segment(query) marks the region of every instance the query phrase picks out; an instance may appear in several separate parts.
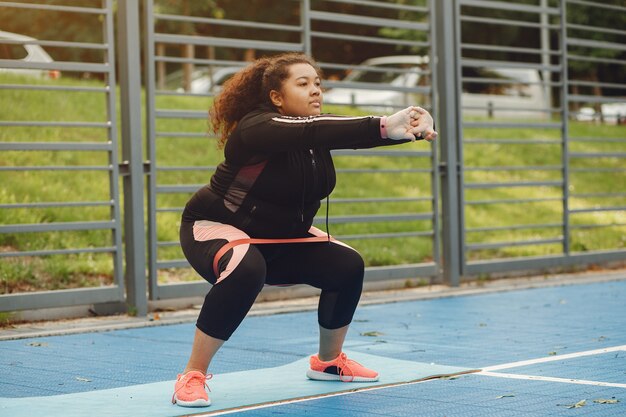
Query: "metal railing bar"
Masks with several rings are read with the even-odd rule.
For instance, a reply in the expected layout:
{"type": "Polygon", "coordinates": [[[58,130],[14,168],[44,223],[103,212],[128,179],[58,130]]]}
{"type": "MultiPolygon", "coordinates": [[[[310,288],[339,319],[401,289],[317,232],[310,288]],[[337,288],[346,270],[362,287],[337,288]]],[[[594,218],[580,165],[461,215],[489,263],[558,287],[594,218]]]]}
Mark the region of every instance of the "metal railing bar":
{"type": "Polygon", "coordinates": [[[74,249],[39,250],[31,251],[22,251],[0,252],[0,258],[16,257],[29,256],[40,256],[63,255],[69,254],[90,253],[113,253],[117,252],[118,248],[114,247],[100,247],[98,248],[74,249]]]}
{"type": "MultiPolygon", "coordinates": [[[[402,222],[409,221],[432,220],[433,214],[431,213],[425,213],[421,214],[410,214],[380,215],[343,216],[331,216],[328,218],[328,222],[333,224],[342,223],[365,223],[388,222],[402,222]]],[[[321,223],[326,221],[326,216],[316,216],[314,219],[314,223],[321,223]]]]}
{"type": "Polygon", "coordinates": [[[395,91],[409,93],[413,93],[430,94],[432,88],[428,86],[409,87],[395,86],[388,84],[361,82],[330,81],[324,83],[324,87],[329,88],[348,88],[372,90],[389,91],[395,91]]]}
{"type": "Polygon", "coordinates": [[[114,201],[99,201],[94,202],[56,202],[34,203],[22,203],[0,204],[0,209],[40,208],[48,208],[57,207],[61,208],[70,207],[109,207],[114,205],[114,201]]]}
{"type": "Polygon", "coordinates": [[[595,2],[580,0],[568,0],[566,1],[570,4],[575,4],[587,6],[592,7],[602,8],[604,9],[622,12],[626,12],[626,7],[607,4],[606,4],[595,2]]]}
{"type": "Polygon", "coordinates": [[[534,85],[558,87],[562,86],[564,84],[561,82],[555,82],[533,81],[523,81],[510,79],[478,77],[463,77],[462,80],[463,83],[470,82],[480,84],[510,84],[512,83],[526,85],[534,85]]]}
{"type": "Polygon", "coordinates": [[[102,122],[69,122],[35,121],[37,122],[29,121],[0,121],[0,126],[11,127],[56,127],[79,128],[110,128],[111,126],[110,122],[100,123],[102,122]]]}
{"type": "Polygon", "coordinates": [[[570,101],[580,102],[599,103],[626,103],[626,98],[612,97],[593,96],[583,95],[570,95],[570,101]]]}
{"type": "Polygon", "coordinates": [[[625,215],[626,213],[626,206],[616,206],[614,207],[596,207],[592,208],[576,209],[570,209],[569,212],[571,214],[582,213],[601,212],[605,212],[624,211],[625,215]]]}
{"type": "Polygon", "coordinates": [[[329,22],[333,22],[349,24],[373,26],[390,27],[401,29],[412,29],[426,31],[430,31],[430,26],[428,23],[424,23],[396,20],[392,19],[371,17],[363,16],[347,15],[339,13],[316,11],[310,11],[309,16],[311,20],[320,20],[329,22]]]}
{"type": "Polygon", "coordinates": [[[460,0],[460,6],[470,6],[487,8],[492,9],[525,12],[541,14],[542,13],[554,15],[559,15],[559,9],[552,7],[545,7],[512,3],[508,3],[503,1],[492,1],[470,0],[460,0]]]}
{"type": "Polygon", "coordinates": [[[610,168],[599,167],[595,168],[570,168],[570,172],[608,172],[613,173],[626,172],[626,168],[610,168]]]}
{"type": "Polygon", "coordinates": [[[563,183],[562,181],[538,181],[534,182],[512,182],[490,183],[465,183],[464,186],[465,188],[478,189],[488,189],[499,188],[508,187],[506,188],[515,187],[538,187],[542,186],[551,187],[561,187],[563,183]]]}
{"type": "MultiPolygon", "coordinates": [[[[559,56],[563,53],[559,50],[542,51],[541,49],[534,48],[516,47],[512,47],[507,45],[506,48],[507,52],[524,53],[541,55],[546,54],[554,56],[559,56]]],[[[467,49],[489,51],[502,51],[503,46],[499,45],[476,44],[466,43],[461,43],[460,47],[463,49],[467,49]]]]}
{"type": "Polygon", "coordinates": [[[563,125],[560,123],[552,123],[548,122],[536,123],[512,122],[463,122],[463,127],[474,128],[522,128],[545,129],[560,129],[563,125]]]}
{"type": "Polygon", "coordinates": [[[156,132],[155,135],[156,138],[161,137],[174,137],[197,138],[210,138],[214,136],[210,136],[205,133],[185,132],[156,132]]]}
{"type": "Polygon", "coordinates": [[[626,60],[611,59],[607,58],[602,58],[590,56],[583,56],[579,55],[569,54],[568,56],[568,60],[587,62],[602,63],[609,64],[626,65],[626,60]]]}
{"type": "Polygon", "coordinates": [[[549,113],[547,114],[560,113],[563,109],[559,107],[553,108],[554,107],[546,108],[529,108],[511,107],[499,106],[495,108],[487,106],[471,106],[461,105],[462,109],[469,110],[479,110],[488,113],[490,110],[494,112],[511,111],[520,111],[538,113],[549,113]]]}
{"type": "Polygon", "coordinates": [[[559,140],[537,139],[464,139],[462,143],[473,144],[543,144],[552,145],[556,144],[560,145],[562,142],[559,140]]]}
{"type": "Polygon", "coordinates": [[[157,110],[155,113],[155,117],[158,118],[181,119],[207,119],[207,111],[201,111],[179,110],[167,110],[157,110]]]}
{"type": "MultiPolygon", "coordinates": [[[[412,197],[401,197],[397,198],[330,198],[331,205],[340,204],[357,204],[380,203],[390,203],[401,202],[405,203],[418,202],[431,202],[433,201],[432,197],[410,198],[412,197]]],[[[181,207],[174,207],[158,208],[154,211],[161,213],[175,213],[183,211],[184,207],[180,206],[181,207]]],[[[322,200],[322,206],[326,203],[322,200]]]]}
{"type": "Polygon", "coordinates": [[[107,14],[109,10],[98,8],[79,7],[71,6],[52,5],[40,4],[28,3],[6,2],[0,2],[0,7],[6,7],[26,9],[37,10],[59,11],[92,14],[107,14]]]}
{"type": "Polygon", "coordinates": [[[490,24],[512,26],[522,27],[539,28],[544,28],[554,30],[560,29],[560,25],[552,24],[545,24],[533,22],[515,20],[509,19],[495,18],[491,18],[472,16],[461,16],[460,19],[463,22],[485,23],[490,24]]]}
{"type": "Polygon", "coordinates": [[[616,193],[612,193],[603,192],[599,193],[572,193],[570,194],[570,198],[594,198],[615,197],[626,197],[626,192],[616,193]]]}
{"type": "Polygon", "coordinates": [[[595,137],[597,138],[581,137],[571,137],[567,139],[571,142],[585,142],[616,143],[626,143],[626,138],[601,138],[595,137]]]}
{"type": "Polygon", "coordinates": [[[597,152],[593,153],[575,152],[569,152],[569,156],[573,158],[626,158],[626,152],[597,152]]]}
{"type": "Polygon", "coordinates": [[[159,166],[155,168],[157,172],[174,172],[195,171],[199,171],[214,170],[218,167],[214,166],[159,166]]]}
{"type": "Polygon", "coordinates": [[[217,66],[221,67],[232,66],[239,66],[243,68],[248,64],[247,62],[224,60],[211,59],[197,58],[189,58],[169,56],[159,55],[154,55],[154,61],[159,62],[181,63],[185,63],[202,64],[208,66],[217,66]]]}
{"type": "Polygon", "coordinates": [[[35,69],[48,70],[71,71],[87,72],[108,73],[110,69],[109,65],[105,63],[101,64],[97,63],[81,63],[60,61],[46,62],[38,62],[15,60],[0,59],[0,68],[21,69],[35,69]]]}
{"type": "Polygon", "coordinates": [[[300,25],[296,26],[290,25],[270,23],[257,22],[241,20],[208,18],[204,17],[163,14],[156,13],[154,16],[155,20],[174,21],[196,23],[205,23],[223,26],[233,26],[242,28],[244,27],[260,29],[282,30],[287,31],[300,32],[304,28],[300,25]]]}
{"type": "Polygon", "coordinates": [[[428,168],[405,168],[401,169],[385,168],[378,168],[374,169],[368,168],[359,169],[355,168],[347,169],[349,168],[337,168],[336,171],[338,173],[361,173],[366,174],[389,173],[425,173],[432,174],[432,169],[428,168]]]}
{"type": "Polygon", "coordinates": [[[547,65],[521,62],[503,61],[499,61],[479,59],[461,58],[461,67],[486,68],[505,68],[528,69],[542,70],[554,72],[560,72],[562,69],[561,65],[547,65]]]}
{"type": "Polygon", "coordinates": [[[496,166],[490,167],[468,166],[463,167],[463,171],[468,172],[483,172],[496,171],[494,172],[503,171],[558,171],[562,170],[563,166],[496,166]]]}
{"type": "Polygon", "coordinates": [[[18,233],[37,232],[60,231],[71,231],[92,230],[113,229],[117,228],[118,225],[116,221],[95,221],[91,222],[76,222],[29,224],[24,224],[4,225],[0,226],[0,233],[18,233]]]}
{"type": "Polygon", "coordinates": [[[492,227],[486,227],[466,228],[466,233],[477,233],[492,232],[512,230],[537,230],[547,228],[558,228],[562,227],[562,223],[552,223],[548,224],[544,224],[522,225],[500,226],[492,227]]]}
{"type": "Polygon", "coordinates": [[[426,13],[429,12],[429,8],[424,6],[410,5],[387,3],[382,3],[373,1],[361,0],[326,0],[326,1],[338,3],[343,4],[351,4],[367,6],[389,9],[392,9],[408,11],[422,12],[426,13]]]}
{"type": "Polygon", "coordinates": [[[209,97],[213,97],[217,94],[210,92],[204,93],[198,93],[186,92],[182,91],[156,90],[155,92],[155,96],[172,96],[195,97],[202,98],[209,97]]]}
{"type": "Polygon", "coordinates": [[[620,35],[625,35],[626,31],[609,28],[603,28],[594,26],[590,26],[579,24],[567,23],[566,25],[567,29],[590,31],[597,33],[611,34],[620,35]]]}
{"type": "Polygon", "coordinates": [[[341,156],[382,156],[405,157],[424,157],[428,158],[432,157],[431,152],[423,151],[397,151],[375,150],[377,149],[369,150],[350,150],[344,149],[346,150],[334,150],[330,152],[334,155],[341,156]]]}
{"type": "Polygon", "coordinates": [[[155,192],[161,194],[166,194],[187,193],[193,193],[197,191],[201,188],[205,186],[205,184],[199,184],[195,185],[163,185],[155,187],[155,192]]]}
{"type": "Polygon", "coordinates": [[[511,199],[489,200],[465,200],[465,205],[479,205],[502,204],[507,204],[530,203],[557,202],[562,202],[564,198],[558,198],[543,198],[521,199],[511,199]]]}
{"type": "Polygon", "coordinates": [[[79,92],[91,92],[106,93],[110,92],[110,87],[86,87],[64,86],[38,85],[7,84],[3,84],[5,85],[0,85],[0,89],[11,90],[26,90],[49,91],[56,91],[79,92]]]}
{"type": "Polygon", "coordinates": [[[251,48],[264,50],[281,51],[303,51],[303,44],[299,43],[295,43],[268,41],[264,41],[248,39],[240,39],[213,37],[206,37],[183,35],[179,35],[157,34],[154,41],[159,42],[173,44],[185,44],[205,46],[217,46],[247,49],[251,48]]]}
{"type": "Polygon", "coordinates": [[[368,36],[354,35],[335,33],[316,31],[311,31],[311,36],[314,37],[341,40],[372,43],[414,47],[414,46],[427,47],[431,44],[424,42],[404,40],[385,38],[372,37],[368,36]]]}
{"type": "Polygon", "coordinates": [[[22,171],[112,171],[114,167],[110,166],[0,166],[0,172],[13,171],[19,172],[22,171]]]}
{"type": "Polygon", "coordinates": [[[591,224],[573,225],[569,226],[573,229],[593,229],[597,228],[616,227],[622,227],[626,226],[626,223],[611,223],[609,224],[591,224]]]}
{"type": "Polygon", "coordinates": [[[591,40],[586,39],[574,38],[568,38],[568,46],[576,46],[592,48],[606,49],[613,50],[622,51],[626,51],[626,47],[625,45],[612,42],[591,40]]]}
{"type": "Polygon", "coordinates": [[[37,40],[17,40],[1,39],[0,37],[0,44],[27,45],[37,45],[49,47],[79,48],[84,49],[107,50],[110,45],[99,43],[71,42],[63,41],[37,40]]]}
{"type": "Polygon", "coordinates": [[[112,145],[110,142],[106,143],[85,143],[63,142],[0,142],[0,150],[13,151],[23,150],[34,151],[43,151],[47,150],[62,151],[112,151],[112,145]]]}
{"type": "Polygon", "coordinates": [[[505,247],[517,246],[540,245],[555,244],[564,242],[562,238],[555,238],[553,239],[538,239],[522,241],[513,241],[492,243],[474,244],[469,244],[465,245],[467,250],[474,250],[495,249],[505,247]]]}
{"type": "Polygon", "coordinates": [[[609,83],[603,82],[595,82],[580,80],[569,80],[568,83],[571,86],[581,86],[596,87],[600,87],[618,89],[626,89],[626,84],[609,83]]]}
{"type": "Polygon", "coordinates": [[[431,231],[426,231],[424,232],[407,232],[393,233],[367,234],[345,235],[339,235],[336,237],[340,240],[356,240],[379,239],[407,238],[414,237],[431,237],[435,234],[431,231]]]}

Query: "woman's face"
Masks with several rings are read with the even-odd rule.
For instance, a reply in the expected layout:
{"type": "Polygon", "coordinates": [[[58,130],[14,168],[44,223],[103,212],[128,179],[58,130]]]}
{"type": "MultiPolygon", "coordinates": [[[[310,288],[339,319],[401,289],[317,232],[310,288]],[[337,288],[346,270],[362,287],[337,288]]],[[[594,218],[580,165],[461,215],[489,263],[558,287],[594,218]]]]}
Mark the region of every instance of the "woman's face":
{"type": "Polygon", "coordinates": [[[272,102],[278,109],[281,114],[288,116],[312,116],[321,114],[322,100],[321,80],[316,71],[312,66],[306,63],[298,63],[290,66],[289,71],[289,76],[283,83],[280,91],[272,90],[270,93],[270,98],[272,102]]]}

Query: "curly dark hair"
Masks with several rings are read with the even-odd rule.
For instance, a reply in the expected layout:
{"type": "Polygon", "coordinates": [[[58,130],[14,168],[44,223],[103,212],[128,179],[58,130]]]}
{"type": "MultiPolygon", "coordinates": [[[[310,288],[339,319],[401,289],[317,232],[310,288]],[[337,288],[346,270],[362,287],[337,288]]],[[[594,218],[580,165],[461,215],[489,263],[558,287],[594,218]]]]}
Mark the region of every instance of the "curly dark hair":
{"type": "Polygon", "coordinates": [[[223,148],[229,136],[242,118],[260,104],[266,103],[272,105],[269,95],[271,90],[280,91],[283,83],[289,76],[289,69],[293,64],[305,63],[313,66],[321,79],[322,71],[312,58],[302,53],[286,53],[275,56],[260,58],[237,73],[224,84],[224,88],[215,99],[209,113],[212,131],[219,136],[218,146],[223,148]]]}

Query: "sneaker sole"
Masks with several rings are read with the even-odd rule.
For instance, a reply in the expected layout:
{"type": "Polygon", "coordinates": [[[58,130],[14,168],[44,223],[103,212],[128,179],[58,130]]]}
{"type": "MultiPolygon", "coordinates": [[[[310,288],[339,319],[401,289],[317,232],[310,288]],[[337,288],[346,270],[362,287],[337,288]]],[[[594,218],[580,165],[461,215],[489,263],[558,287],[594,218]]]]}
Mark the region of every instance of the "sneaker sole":
{"type": "Polygon", "coordinates": [[[379,377],[378,376],[374,377],[355,377],[351,379],[347,376],[348,380],[342,380],[340,375],[335,375],[309,369],[306,373],[306,376],[310,379],[314,380],[327,381],[357,382],[373,382],[378,381],[379,377]]]}
{"type": "Polygon", "coordinates": [[[198,399],[193,401],[182,401],[176,398],[175,397],[174,404],[184,407],[206,407],[211,405],[211,401],[209,400],[198,399]]]}

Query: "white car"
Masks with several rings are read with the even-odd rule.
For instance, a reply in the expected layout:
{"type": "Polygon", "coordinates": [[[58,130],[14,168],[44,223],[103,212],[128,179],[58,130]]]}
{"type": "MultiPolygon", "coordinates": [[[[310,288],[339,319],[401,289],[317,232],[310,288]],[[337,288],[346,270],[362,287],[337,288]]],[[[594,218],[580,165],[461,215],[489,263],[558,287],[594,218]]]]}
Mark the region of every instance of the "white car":
{"type": "Polygon", "coordinates": [[[347,86],[339,86],[330,89],[324,93],[324,103],[328,104],[362,106],[387,111],[413,104],[427,105],[429,101],[424,87],[430,77],[425,76],[429,60],[427,56],[386,56],[369,59],[360,64],[358,69],[352,70],[341,82],[347,86]],[[405,92],[406,88],[413,89],[405,92]]]}
{"type": "MultiPolygon", "coordinates": [[[[36,39],[27,36],[4,31],[0,31],[0,59],[7,60],[20,60],[25,62],[42,63],[50,63],[54,61],[46,51],[41,46],[31,42],[36,41],[36,39]]],[[[0,72],[4,72],[55,79],[60,78],[60,72],[56,70],[28,69],[2,68],[0,63],[0,72]]]]}
{"type": "MultiPolygon", "coordinates": [[[[386,56],[368,59],[359,65],[360,69],[355,69],[342,80],[342,85],[329,89],[324,95],[324,103],[329,104],[360,106],[385,111],[402,108],[409,105],[430,105],[428,90],[430,83],[429,60],[427,56],[386,56]]],[[[541,117],[546,114],[523,110],[548,109],[548,102],[541,84],[540,72],[534,69],[516,68],[498,68],[474,68],[476,78],[484,78],[486,82],[474,83],[474,90],[463,91],[460,99],[464,114],[491,116],[524,117],[541,117]],[[497,80],[492,85],[489,80],[497,80]]]]}
{"type": "MultiPolygon", "coordinates": [[[[222,88],[224,83],[244,67],[229,66],[227,67],[220,67],[200,68],[196,69],[192,72],[189,93],[200,94],[218,93],[222,88]]],[[[180,70],[169,75],[166,79],[166,85],[168,89],[172,89],[178,92],[185,92],[183,84],[183,72],[180,70]]]]}
{"type": "Polygon", "coordinates": [[[579,121],[592,122],[598,122],[603,121],[608,124],[626,124],[626,103],[605,103],[600,106],[601,114],[597,113],[592,107],[582,107],[575,115],[575,119],[579,121]]]}

